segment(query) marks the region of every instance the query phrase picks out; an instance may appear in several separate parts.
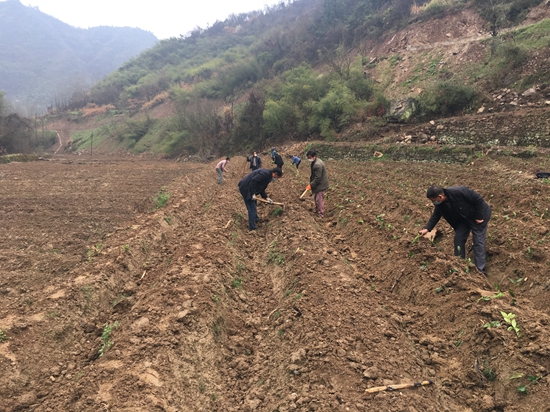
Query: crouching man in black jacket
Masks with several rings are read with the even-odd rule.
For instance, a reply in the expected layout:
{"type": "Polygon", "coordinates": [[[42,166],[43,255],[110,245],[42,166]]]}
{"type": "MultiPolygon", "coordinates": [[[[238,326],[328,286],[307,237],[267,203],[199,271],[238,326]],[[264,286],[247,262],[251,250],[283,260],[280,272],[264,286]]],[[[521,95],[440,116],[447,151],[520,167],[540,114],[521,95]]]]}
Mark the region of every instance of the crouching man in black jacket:
{"type": "Polygon", "coordinates": [[[279,168],[274,168],[270,170],[266,169],[258,169],[251,172],[238,183],[239,190],[242,196],[248,212],[248,216],[249,230],[253,231],[257,229],[257,222],[258,218],[257,213],[257,207],[256,196],[259,195],[271,204],[274,202],[271,199],[267,197],[265,190],[271,182],[283,176],[283,171],[279,168]]]}
{"type": "Polygon", "coordinates": [[[445,189],[438,186],[431,186],[427,191],[426,196],[431,200],[435,207],[432,215],[425,227],[419,233],[423,235],[432,230],[443,216],[448,223],[455,229],[454,243],[455,255],[465,258],[465,244],[471,230],[473,240],[474,262],[478,270],[484,274],[486,269],[486,252],[485,247],[488,222],[491,216],[491,208],[477,192],[464,186],[453,186],[445,189]]]}

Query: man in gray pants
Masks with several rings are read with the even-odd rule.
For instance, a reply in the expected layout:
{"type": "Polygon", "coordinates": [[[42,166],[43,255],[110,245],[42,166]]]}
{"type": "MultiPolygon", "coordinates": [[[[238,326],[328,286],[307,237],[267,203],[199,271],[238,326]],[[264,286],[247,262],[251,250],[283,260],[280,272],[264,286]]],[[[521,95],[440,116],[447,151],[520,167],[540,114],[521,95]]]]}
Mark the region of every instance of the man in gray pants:
{"type": "Polygon", "coordinates": [[[419,232],[422,236],[433,229],[442,217],[455,229],[454,243],[455,255],[465,258],[465,247],[466,241],[471,231],[473,240],[474,262],[477,268],[481,273],[486,274],[486,252],[485,247],[488,222],[491,216],[491,208],[477,192],[464,186],[453,186],[445,189],[438,186],[431,186],[427,191],[426,197],[431,200],[435,207],[432,215],[425,227],[419,232]]]}

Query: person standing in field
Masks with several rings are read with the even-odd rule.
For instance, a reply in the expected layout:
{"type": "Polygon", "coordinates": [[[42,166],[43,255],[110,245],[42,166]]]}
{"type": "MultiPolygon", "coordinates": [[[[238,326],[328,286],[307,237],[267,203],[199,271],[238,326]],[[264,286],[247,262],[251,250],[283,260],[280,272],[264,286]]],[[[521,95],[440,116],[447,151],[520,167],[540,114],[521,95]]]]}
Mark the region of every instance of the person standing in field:
{"type": "Polygon", "coordinates": [[[486,241],[487,227],[491,214],[491,208],[484,200],[480,194],[464,186],[453,186],[445,189],[439,186],[431,186],[427,191],[426,196],[434,204],[434,212],[426,225],[419,233],[424,235],[433,229],[443,216],[455,231],[454,242],[454,255],[466,258],[465,247],[468,236],[472,232],[474,258],[475,267],[482,273],[486,275],[486,241]]]}
{"type": "Polygon", "coordinates": [[[283,159],[281,155],[277,153],[275,153],[274,158],[274,163],[278,168],[282,169],[284,163],[283,159]]]}
{"type": "Polygon", "coordinates": [[[290,158],[292,158],[292,164],[295,165],[296,169],[298,169],[299,165],[301,162],[301,158],[295,155],[294,155],[290,158]]]}
{"type": "Polygon", "coordinates": [[[262,169],[254,170],[241,180],[238,184],[239,190],[242,196],[247,209],[249,229],[251,231],[257,230],[257,222],[258,218],[257,213],[257,205],[256,196],[259,195],[271,204],[274,202],[271,199],[267,197],[265,190],[271,182],[283,176],[282,170],[278,168],[269,169],[262,169]]]}
{"type": "Polygon", "coordinates": [[[223,182],[223,172],[228,172],[226,168],[227,164],[230,162],[230,158],[226,156],[226,159],[219,162],[216,166],[216,171],[218,175],[218,184],[222,184],[223,182]]]}
{"type": "Polygon", "coordinates": [[[306,154],[309,162],[311,162],[311,168],[310,183],[307,187],[308,190],[311,190],[314,196],[316,208],[316,212],[318,216],[323,218],[325,213],[324,204],[324,198],[326,190],[329,188],[329,183],[328,176],[324,162],[317,157],[317,153],[313,150],[309,150],[306,154]]]}
{"type": "Polygon", "coordinates": [[[261,168],[261,163],[262,165],[261,159],[257,154],[257,152],[253,152],[253,154],[250,158],[249,160],[250,162],[250,169],[253,171],[261,168]]]}

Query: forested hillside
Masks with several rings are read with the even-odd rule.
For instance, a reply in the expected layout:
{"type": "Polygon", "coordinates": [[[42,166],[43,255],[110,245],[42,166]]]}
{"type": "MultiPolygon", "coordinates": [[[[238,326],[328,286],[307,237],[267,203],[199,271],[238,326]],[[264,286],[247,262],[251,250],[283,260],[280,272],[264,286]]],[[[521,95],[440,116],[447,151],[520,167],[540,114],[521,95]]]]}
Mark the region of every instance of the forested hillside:
{"type": "Polygon", "coordinates": [[[539,0],[431,0],[423,4],[409,0],[295,0],[259,11],[232,16],[205,29],[198,28],[184,36],[164,40],[123,65],[85,93],[78,91],[69,102],[58,105],[56,113],[71,112],[71,119],[80,123],[70,146],[73,151],[90,146],[90,139],[107,151],[120,150],[163,152],[170,156],[195,155],[200,157],[241,152],[291,140],[321,139],[328,140],[358,140],[375,136],[391,122],[416,122],[474,113],[480,108],[497,111],[514,109],[529,104],[541,105],[549,92],[550,8],[539,0]],[[532,88],[531,101],[521,101],[522,93],[532,88]],[[88,119],[102,117],[99,123],[85,125],[88,119]],[[509,104],[500,100],[503,94],[511,98],[509,104]]]}
{"type": "Polygon", "coordinates": [[[88,29],[75,28],[41,12],[36,8],[26,7],[17,0],[0,1],[0,89],[6,93],[6,98],[17,108],[24,113],[40,113],[53,104],[61,104],[77,91],[85,91],[95,82],[147,48],[153,46],[157,40],[153,34],[139,29],[110,27],[99,27],[88,29]]]}

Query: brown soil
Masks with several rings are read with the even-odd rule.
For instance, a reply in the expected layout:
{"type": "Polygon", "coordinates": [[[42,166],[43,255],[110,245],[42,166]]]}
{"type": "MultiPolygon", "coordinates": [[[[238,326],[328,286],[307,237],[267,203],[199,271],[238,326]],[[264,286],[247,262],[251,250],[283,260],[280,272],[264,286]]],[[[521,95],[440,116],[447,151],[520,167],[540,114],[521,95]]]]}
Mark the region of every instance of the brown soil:
{"type": "Polygon", "coordinates": [[[232,159],[233,174],[219,187],[213,165],[186,164],[109,157],[92,162],[69,156],[71,160],[0,165],[2,236],[0,240],[0,328],[8,339],[0,345],[0,410],[82,411],[548,411],[550,354],[547,295],[550,284],[548,243],[550,184],[530,178],[527,173],[550,167],[550,158],[493,160],[484,157],[467,166],[382,161],[365,163],[326,162],[331,183],[325,220],[314,217],[312,200],[298,201],[310,175],[305,164],[297,176],[288,164],[283,179],[269,186],[272,199],[285,203],[284,213],[276,214],[272,206],[258,206],[262,220],[258,234],[248,234],[245,207],[235,186],[245,170],[243,158],[232,159]],[[424,239],[413,242],[416,233],[428,219],[432,208],[424,197],[425,188],[434,181],[444,185],[463,184],[480,191],[493,207],[488,240],[488,279],[452,255],[452,231],[445,222],[438,225],[442,235],[435,245],[424,239]],[[368,387],[433,379],[433,386],[369,395],[363,393],[368,387]],[[165,185],[171,195],[167,205],[153,212],[152,197],[165,185]],[[113,344],[98,358],[104,326],[120,322],[109,337],[113,344]],[[515,313],[522,337],[508,330],[499,311],[515,313]],[[480,296],[494,296],[500,289],[505,296],[482,301],[480,296]],[[483,328],[489,321],[500,321],[501,327],[483,328]],[[525,385],[526,396],[516,389],[525,385]]]}

